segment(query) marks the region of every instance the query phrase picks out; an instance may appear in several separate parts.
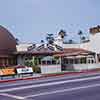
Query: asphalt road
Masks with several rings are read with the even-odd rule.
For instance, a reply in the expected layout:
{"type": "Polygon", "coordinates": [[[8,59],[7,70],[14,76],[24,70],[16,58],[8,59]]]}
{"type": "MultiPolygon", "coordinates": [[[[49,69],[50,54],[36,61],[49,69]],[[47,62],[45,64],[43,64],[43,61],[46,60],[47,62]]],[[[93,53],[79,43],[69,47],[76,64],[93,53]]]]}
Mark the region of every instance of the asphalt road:
{"type": "Polygon", "coordinates": [[[0,100],[100,100],[100,74],[91,75],[86,75],[68,76],[64,76],[49,78],[42,79],[21,81],[10,83],[0,83],[0,100]]]}

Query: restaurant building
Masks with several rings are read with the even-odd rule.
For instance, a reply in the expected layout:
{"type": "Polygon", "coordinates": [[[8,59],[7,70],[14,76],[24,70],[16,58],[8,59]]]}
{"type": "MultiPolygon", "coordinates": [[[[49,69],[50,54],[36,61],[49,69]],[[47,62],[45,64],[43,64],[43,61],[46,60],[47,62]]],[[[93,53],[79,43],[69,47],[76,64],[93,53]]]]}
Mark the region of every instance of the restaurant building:
{"type": "Polygon", "coordinates": [[[16,51],[16,41],[12,34],[5,28],[2,26],[0,26],[0,66],[7,66],[11,65],[12,66],[17,64],[16,59],[16,55],[14,54],[16,51]]]}
{"type": "Polygon", "coordinates": [[[90,41],[87,41],[83,43],[76,43],[78,44],[70,43],[63,43],[63,41],[64,35],[62,30],[61,33],[58,34],[58,37],[55,38],[54,43],[51,44],[47,43],[37,43],[39,44],[31,43],[22,43],[18,44],[17,45],[16,40],[14,37],[7,29],[2,26],[0,26],[0,66],[3,67],[21,65],[25,65],[25,62],[28,60],[32,60],[34,61],[35,57],[38,61],[37,65],[41,68],[41,72],[44,73],[53,73],[69,70],[77,70],[77,71],[90,69],[94,68],[98,68],[98,65],[95,64],[98,64],[100,59],[99,60],[100,48],[99,44],[100,38],[100,34],[96,31],[95,35],[92,29],[92,33],[90,30],[90,41]],[[91,65],[91,66],[89,65],[90,63],[91,65]]]}

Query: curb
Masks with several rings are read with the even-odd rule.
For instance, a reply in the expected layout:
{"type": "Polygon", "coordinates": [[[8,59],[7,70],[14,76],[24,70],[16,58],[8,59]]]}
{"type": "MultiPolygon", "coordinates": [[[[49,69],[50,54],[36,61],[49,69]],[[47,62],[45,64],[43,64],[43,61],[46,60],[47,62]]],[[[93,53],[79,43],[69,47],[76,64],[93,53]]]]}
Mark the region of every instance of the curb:
{"type": "Polygon", "coordinates": [[[45,78],[54,77],[59,76],[72,75],[85,74],[95,73],[93,72],[97,73],[100,72],[100,70],[91,70],[93,71],[88,71],[74,72],[67,72],[56,74],[43,74],[42,76],[36,77],[30,77],[24,78],[26,77],[22,78],[13,79],[5,80],[0,80],[0,83],[13,82],[24,80],[33,80],[45,78]]]}

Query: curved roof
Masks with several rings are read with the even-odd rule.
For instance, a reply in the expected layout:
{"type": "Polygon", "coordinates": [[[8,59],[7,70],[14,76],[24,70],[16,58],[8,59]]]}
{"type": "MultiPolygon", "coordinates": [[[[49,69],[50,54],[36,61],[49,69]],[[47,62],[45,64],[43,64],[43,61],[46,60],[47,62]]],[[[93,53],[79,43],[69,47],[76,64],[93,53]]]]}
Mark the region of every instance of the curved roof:
{"type": "Polygon", "coordinates": [[[4,55],[11,54],[16,51],[16,40],[13,36],[7,29],[0,25],[0,55],[4,55]]]}

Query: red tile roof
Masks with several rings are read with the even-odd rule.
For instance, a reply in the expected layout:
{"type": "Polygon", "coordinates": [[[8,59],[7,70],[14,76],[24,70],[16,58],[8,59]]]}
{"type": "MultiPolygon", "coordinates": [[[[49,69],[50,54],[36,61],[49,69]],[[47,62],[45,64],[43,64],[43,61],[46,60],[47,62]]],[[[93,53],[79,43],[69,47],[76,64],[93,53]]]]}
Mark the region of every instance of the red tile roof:
{"type": "Polygon", "coordinates": [[[93,52],[86,50],[78,48],[68,48],[64,49],[61,53],[57,54],[54,55],[56,56],[71,56],[84,55],[88,55],[92,53],[93,53],[93,52]]]}
{"type": "Polygon", "coordinates": [[[15,54],[23,54],[21,55],[26,54],[30,54],[34,56],[37,55],[37,56],[40,55],[48,55],[61,56],[65,56],[78,55],[87,55],[93,53],[93,52],[86,50],[78,48],[67,48],[62,51],[51,51],[45,48],[39,51],[25,52],[18,52],[15,54]]]}

